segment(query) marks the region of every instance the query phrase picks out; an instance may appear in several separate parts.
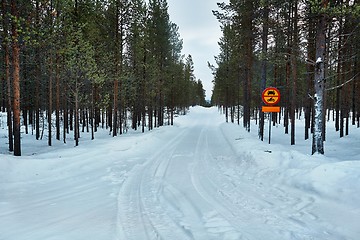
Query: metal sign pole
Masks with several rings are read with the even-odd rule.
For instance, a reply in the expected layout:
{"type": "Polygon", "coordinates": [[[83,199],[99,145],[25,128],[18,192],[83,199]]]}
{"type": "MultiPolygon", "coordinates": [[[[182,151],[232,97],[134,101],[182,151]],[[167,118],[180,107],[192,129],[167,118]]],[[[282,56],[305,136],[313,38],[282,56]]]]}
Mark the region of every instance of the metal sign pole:
{"type": "Polygon", "coordinates": [[[272,116],[272,112],[270,112],[269,115],[269,145],[271,142],[271,124],[272,116]]]}

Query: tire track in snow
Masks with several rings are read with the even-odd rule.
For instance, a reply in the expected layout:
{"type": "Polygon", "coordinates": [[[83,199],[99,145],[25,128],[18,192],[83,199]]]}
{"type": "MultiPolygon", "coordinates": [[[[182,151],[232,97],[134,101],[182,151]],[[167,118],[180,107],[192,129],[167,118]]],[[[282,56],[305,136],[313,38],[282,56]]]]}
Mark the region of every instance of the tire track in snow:
{"type": "Polygon", "coordinates": [[[118,196],[118,204],[117,235],[118,239],[134,240],[161,239],[177,239],[181,240],[192,239],[183,228],[182,228],[171,219],[159,203],[159,198],[163,191],[163,181],[177,145],[180,140],[184,137],[185,129],[173,138],[174,139],[165,145],[148,159],[144,164],[135,166],[132,171],[128,173],[129,177],[124,182],[118,196]]]}
{"type": "MultiPolygon", "coordinates": [[[[231,144],[222,131],[216,130],[208,130],[199,143],[197,154],[198,162],[194,165],[191,176],[194,185],[198,192],[214,206],[214,211],[233,226],[233,228],[242,236],[234,239],[268,239],[269,236],[274,236],[274,239],[310,239],[317,238],[338,239],[336,235],[333,236],[329,235],[329,229],[320,226],[316,229],[323,228],[323,234],[313,231],[310,223],[317,224],[318,217],[306,209],[314,208],[315,199],[309,195],[303,196],[304,193],[299,191],[297,196],[290,195],[284,191],[281,191],[270,184],[259,182],[249,179],[244,179],[245,175],[240,175],[247,169],[241,169],[239,165],[236,165],[236,152],[231,144]],[[229,145],[229,150],[223,150],[224,156],[215,156],[210,151],[214,151],[216,155],[222,152],[218,150],[213,150],[216,145],[215,139],[220,139],[223,138],[229,145]],[[266,228],[258,229],[255,227],[261,223],[263,227],[265,222],[266,228]],[[289,211],[294,213],[289,215],[289,211]]],[[[291,191],[296,192],[293,188],[291,191]]]]}
{"type": "MultiPolygon", "coordinates": [[[[222,239],[249,239],[246,235],[246,230],[239,227],[245,224],[239,224],[239,221],[227,201],[223,202],[227,199],[218,199],[216,195],[220,187],[215,184],[212,179],[215,177],[210,169],[206,160],[212,157],[210,153],[208,139],[208,133],[215,130],[207,128],[202,130],[197,143],[195,154],[198,161],[193,164],[191,171],[191,181],[196,190],[203,198],[206,201],[212,206],[213,210],[204,215],[203,220],[208,232],[212,233],[216,236],[222,239]]],[[[216,172],[217,176],[224,173],[216,172]]],[[[210,138],[213,140],[217,138],[210,138]]]]}
{"type": "Polygon", "coordinates": [[[128,173],[118,196],[118,239],[135,240],[162,239],[196,240],[283,239],[336,239],[324,225],[318,224],[316,229],[324,229],[323,233],[312,231],[311,224],[316,224],[317,216],[311,214],[311,209],[319,203],[310,194],[292,189],[288,193],[286,187],[271,184],[271,180],[247,171],[253,169],[246,167],[246,162],[253,163],[251,155],[238,155],[231,140],[227,138],[218,124],[214,124],[205,116],[206,121],[193,123],[154,153],[142,164],[136,166],[128,173]]]}

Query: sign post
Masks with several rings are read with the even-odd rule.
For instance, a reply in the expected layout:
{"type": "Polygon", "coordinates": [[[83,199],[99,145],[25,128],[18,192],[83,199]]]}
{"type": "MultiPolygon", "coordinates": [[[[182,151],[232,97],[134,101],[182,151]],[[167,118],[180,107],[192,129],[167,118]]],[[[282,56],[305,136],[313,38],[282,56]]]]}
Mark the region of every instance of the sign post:
{"type": "Polygon", "coordinates": [[[269,138],[268,142],[270,145],[271,141],[271,124],[272,116],[272,112],[270,112],[269,115],[269,138]]]}
{"type": "Polygon", "coordinates": [[[280,112],[280,106],[275,106],[280,100],[280,92],[277,88],[271,87],[269,87],[265,89],[262,94],[262,99],[266,106],[262,106],[262,112],[268,112],[269,114],[269,145],[271,141],[271,127],[272,113],[275,112],[280,112]]]}

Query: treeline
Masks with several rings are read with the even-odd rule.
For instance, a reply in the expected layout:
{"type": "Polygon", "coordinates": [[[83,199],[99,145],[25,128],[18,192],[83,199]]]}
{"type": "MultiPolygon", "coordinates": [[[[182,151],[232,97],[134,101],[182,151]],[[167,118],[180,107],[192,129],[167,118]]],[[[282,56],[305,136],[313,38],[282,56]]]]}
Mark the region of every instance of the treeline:
{"type": "Polygon", "coordinates": [[[21,155],[20,129],[26,133],[33,132],[37,140],[41,139],[45,131],[50,146],[53,139],[66,142],[71,132],[76,146],[79,142],[81,128],[91,129],[93,139],[98,127],[108,128],[113,137],[123,133],[129,128],[145,130],[173,123],[175,114],[185,112],[190,105],[205,104],[205,95],[201,81],[195,78],[191,55],[185,58],[181,53],[182,45],[177,25],[169,20],[167,0],[110,0],[106,1],[88,0],[1,0],[0,32],[1,36],[0,66],[1,88],[1,111],[7,111],[9,135],[9,150],[14,151],[14,155],[21,155]]]}
{"type": "Polygon", "coordinates": [[[259,121],[259,138],[263,139],[264,133],[264,115],[261,111],[261,94],[265,87],[277,87],[281,93],[281,114],[274,113],[272,118],[273,124],[283,122],[286,134],[291,133],[291,144],[295,144],[295,118],[304,114],[305,122],[304,138],[309,139],[309,132],[313,133],[313,145],[312,152],[324,153],[323,142],[326,138],[325,121],[331,117],[335,120],[335,126],[341,138],[349,133],[349,124],[360,126],[360,6],[358,0],[308,0],[304,1],[296,0],[285,1],[281,0],[229,0],[230,4],[218,3],[219,11],[212,11],[221,24],[223,35],[219,42],[220,53],[216,58],[217,67],[209,65],[213,72],[215,84],[212,99],[212,103],[223,107],[226,115],[226,121],[238,121],[242,118],[244,127],[250,132],[250,119],[254,118],[259,121]]]}

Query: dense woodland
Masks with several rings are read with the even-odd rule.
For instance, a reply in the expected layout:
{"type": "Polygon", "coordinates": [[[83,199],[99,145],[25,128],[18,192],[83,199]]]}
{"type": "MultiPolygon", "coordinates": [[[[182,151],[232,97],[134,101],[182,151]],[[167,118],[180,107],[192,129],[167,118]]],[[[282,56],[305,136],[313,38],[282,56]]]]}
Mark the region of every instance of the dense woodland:
{"type": "Polygon", "coordinates": [[[209,65],[214,75],[214,89],[211,102],[223,107],[226,115],[226,121],[238,122],[242,119],[244,127],[250,132],[250,119],[257,119],[259,136],[263,141],[264,133],[264,118],[268,115],[260,111],[262,105],[261,94],[265,87],[277,87],[281,93],[281,114],[273,113],[271,119],[275,123],[283,124],[286,134],[291,133],[291,145],[295,144],[295,119],[302,116],[305,120],[304,138],[307,139],[313,136],[312,153],[324,153],[323,143],[326,139],[326,131],[325,124],[328,119],[334,119],[336,130],[341,138],[349,133],[349,124],[360,126],[360,9],[359,0],[242,0],[230,0],[228,4],[218,3],[219,10],[212,11],[221,24],[223,35],[219,42],[220,53],[215,59],[218,66],[209,65]]]}
{"type": "Polygon", "coordinates": [[[66,142],[72,138],[78,146],[81,131],[90,131],[93,139],[99,127],[108,129],[112,136],[124,133],[130,128],[145,130],[173,123],[175,114],[183,114],[190,105],[205,105],[205,94],[201,80],[197,80],[194,75],[194,67],[191,55],[182,55],[182,41],[179,35],[177,25],[169,20],[168,8],[166,0],[108,0],[104,1],[94,0],[1,0],[0,36],[1,46],[0,51],[1,63],[0,67],[1,87],[0,95],[2,112],[7,112],[8,122],[9,149],[17,156],[21,156],[21,134],[33,134],[36,140],[47,139],[50,146],[53,140],[66,142]]]}
{"type": "MultiPolygon", "coordinates": [[[[194,77],[194,66],[191,55],[185,57],[182,53],[182,44],[177,25],[169,20],[167,0],[1,0],[0,43],[1,112],[7,112],[9,148],[17,156],[21,155],[21,134],[33,134],[36,140],[45,138],[51,146],[53,140],[66,142],[72,138],[77,146],[82,131],[90,131],[93,139],[99,127],[108,129],[112,137],[124,133],[130,128],[143,131],[173,123],[175,114],[183,114],[190,105],[206,105],[202,82],[194,77]]],[[[309,139],[312,132],[313,142],[312,152],[324,153],[323,143],[326,139],[325,122],[332,117],[341,138],[349,133],[349,124],[360,126],[360,11],[359,0],[231,0],[227,3],[218,3],[218,8],[212,12],[221,25],[223,36],[219,41],[220,53],[215,57],[216,65],[208,65],[214,76],[212,104],[221,106],[226,115],[226,121],[241,123],[250,132],[250,120],[255,119],[258,124],[259,138],[263,140],[266,114],[260,111],[263,104],[260,97],[264,88],[270,86],[277,87],[281,92],[281,114],[272,113],[273,124],[283,123],[286,134],[291,134],[291,144],[295,144],[295,119],[303,116],[305,120],[304,138],[309,139]]]]}

